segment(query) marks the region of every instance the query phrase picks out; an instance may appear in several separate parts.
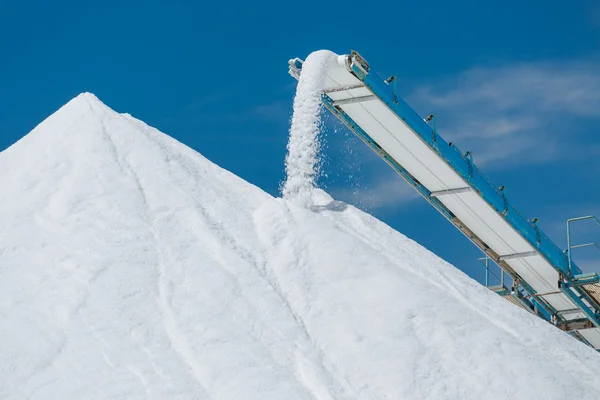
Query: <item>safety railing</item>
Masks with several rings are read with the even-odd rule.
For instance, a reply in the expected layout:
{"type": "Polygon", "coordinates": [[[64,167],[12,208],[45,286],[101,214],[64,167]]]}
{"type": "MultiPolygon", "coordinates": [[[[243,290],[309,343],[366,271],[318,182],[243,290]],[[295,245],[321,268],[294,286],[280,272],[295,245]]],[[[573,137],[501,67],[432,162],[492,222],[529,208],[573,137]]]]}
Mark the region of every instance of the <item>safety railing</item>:
{"type": "Polygon", "coordinates": [[[503,269],[499,267],[500,273],[500,278],[490,269],[490,262],[492,259],[486,256],[487,257],[478,258],[478,260],[485,268],[485,286],[490,288],[490,276],[496,279],[496,280],[504,289],[505,285],[505,273],[503,269]]]}
{"type": "Polygon", "coordinates": [[[573,276],[572,275],[572,250],[577,248],[590,247],[597,247],[600,251],[600,245],[594,242],[584,243],[585,244],[572,245],[571,232],[571,223],[579,221],[590,220],[596,223],[600,228],[600,222],[593,214],[588,216],[578,217],[567,220],[567,250],[566,250],[568,262],[569,277],[573,276]]]}

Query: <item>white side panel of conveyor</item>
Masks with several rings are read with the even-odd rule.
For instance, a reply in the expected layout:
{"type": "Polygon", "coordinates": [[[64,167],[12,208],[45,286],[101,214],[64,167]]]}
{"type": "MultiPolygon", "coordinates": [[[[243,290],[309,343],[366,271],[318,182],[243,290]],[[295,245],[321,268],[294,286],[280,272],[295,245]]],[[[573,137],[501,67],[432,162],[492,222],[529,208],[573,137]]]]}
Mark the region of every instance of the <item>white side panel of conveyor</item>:
{"type": "MultiPolygon", "coordinates": [[[[430,191],[437,191],[468,187],[468,183],[460,176],[393,112],[379,99],[340,105],[341,109],[356,123],[382,148],[400,164],[417,180],[430,191]]],[[[474,191],[438,196],[439,200],[474,233],[499,255],[511,255],[536,251],[533,247],[481,197],[474,191]]],[[[558,272],[542,256],[535,255],[522,258],[513,258],[506,261],[538,294],[558,292],[558,272]]],[[[366,87],[355,88],[362,83],[347,70],[341,61],[329,71],[326,92],[333,101],[366,96],[374,94],[366,87]],[[344,87],[355,87],[348,90],[330,90],[344,87]]],[[[566,296],[560,293],[543,296],[557,311],[571,310],[578,307],[566,296]]],[[[581,331],[596,347],[600,347],[600,329],[589,329],[581,331]]],[[[563,316],[568,319],[584,318],[583,313],[570,313],[563,316]]]]}
{"type": "Polygon", "coordinates": [[[597,349],[600,348],[600,328],[593,328],[591,329],[586,329],[578,331],[593,347],[597,349]]]}

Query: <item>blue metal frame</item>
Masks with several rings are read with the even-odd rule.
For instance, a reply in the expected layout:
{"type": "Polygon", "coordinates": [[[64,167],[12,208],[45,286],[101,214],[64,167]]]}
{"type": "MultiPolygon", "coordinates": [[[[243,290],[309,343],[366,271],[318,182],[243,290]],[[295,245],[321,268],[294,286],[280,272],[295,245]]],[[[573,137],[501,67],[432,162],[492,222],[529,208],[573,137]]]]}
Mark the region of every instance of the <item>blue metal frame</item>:
{"type": "MultiPolygon", "coordinates": [[[[600,308],[580,287],[597,279],[581,275],[581,271],[570,258],[570,252],[564,252],[542,232],[536,222],[528,219],[509,202],[504,191],[494,186],[479,170],[474,164],[472,154],[468,152],[464,154],[455,146],[444,139],[405,102],[396,93],[394,85],[388,85],[385,80],[371,70],[364,60],[356,52],[352,52],[350,67],[353,74],[394,113],[431,149],[449,166],[470,185],[478,195],[486,202],[519,234],[544,258],[556,269],[560,276],[562,292],[572,300],[596,326],[600,326],[598,315],[600,308]],[[593,310],[582,301],[583,297],[592,305],[593,310]]],[[[554,315],[557,320],[565,320],[543,297],[535,297],[536,292],[528,283],[520,279],[517,273],[467,227],[440,201],[393,158],[383,149],[327,95],[323,94],[323,105],[378,154],[422,196],[515,280],[531,296],[529,301],[537,307],[539,316],[550,321],[554,315]]],[[[302,60],[296,59],[289,62],[290,70],[299,73],[302,68],[302,60]]]]}
{"type": "MultiPolygon", "coordinates": [[[[522,215],[506,198],[505,194],[494,186],[489,181],[472,162],[471,158],[464,155],[453,145],[449,144],[436,132],[406,103],[394,93],[392,88],[387,85],[384,80],[375,73],[369,72],[362,80],[358,74],[363,72],[353,63],[352,70],[374,94],[378,97],[413,130],[416,134],[450,166],[501,216],[551,264],[566,277],[570,277],[567,257],[564,252],[541,231],[538,226],[522,215]]],[[[578,274],[582,271],[573,263],[572,270],[574,274],[578,274]]]]}
{"type": "Polygon", "coordinates": [[[581,286],[598,283],[600,282],[600,276],[595,272],[591,273],[583,274],[579,275],[575,275],[572,280],[567,282],[563,283],[564,286],[570,287],[581,286]]]}
{"type": "MultiPolygon", "coordinates": [[[[561,291],[575,303],[582,311],[592,322],[595,326],[600,327],[600,320],[595,312],[590,309],[577,294],[572,291],[570,287],[562,285],[561,291]]],[[[575,290],[579,293],[581,293],[578,287],[574,287],[573,290],[575,290]]]]}

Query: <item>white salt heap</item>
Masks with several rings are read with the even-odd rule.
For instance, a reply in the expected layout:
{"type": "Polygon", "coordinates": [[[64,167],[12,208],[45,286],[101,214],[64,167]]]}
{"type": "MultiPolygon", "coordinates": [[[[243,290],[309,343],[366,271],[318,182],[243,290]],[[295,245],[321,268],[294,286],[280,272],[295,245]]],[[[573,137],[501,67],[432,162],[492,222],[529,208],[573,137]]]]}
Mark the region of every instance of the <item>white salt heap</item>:
{"type": "Polygon", "coordinates": [[[322,106],[321,99],[322,91],[325,85],[326,75],[330,63],[336,62],[337,57],[335,53],[325,50],[320,50],[310,54],[303,64],[302,71],[297,87],[288,143],[288,152],[285,163],[287,177],[282,190],[284,198],[288,199],[305,206],[313,205],[317,195],[315,191],[319,168],[319,153],[320,149],[319,134],[321,122],[320,115],[322,106]]]}
{"type": "MultiPolygon", "coordinates": [[[[114,112],[91,94],[83,94],[68,103],[0,157],[0,399],[64,400],[69,399],[282,400],[564,399],[597,400],[600,392],[600,355],[561,331],[500,298],[413,241],[354,207],[339,205],[308,209],[286,199],[275,198],[214,164],[196,152],[134,118],[114,112]]],[[[305,108],[308,121],[317,113],[313,103],[305,108]]]]}

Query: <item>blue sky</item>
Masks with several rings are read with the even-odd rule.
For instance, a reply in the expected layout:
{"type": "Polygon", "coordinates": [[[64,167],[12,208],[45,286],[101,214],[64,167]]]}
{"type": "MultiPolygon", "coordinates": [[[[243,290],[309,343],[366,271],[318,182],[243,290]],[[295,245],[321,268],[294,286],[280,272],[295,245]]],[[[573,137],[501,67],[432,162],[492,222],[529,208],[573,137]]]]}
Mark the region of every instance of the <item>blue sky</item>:
{"type": "MultiPolygon", "coordinates": [[[[343,53],[357,49],[382,76],[397,75],[402,96],[421,114],[437,113],[439,134],[466,150],[473,150],[476,164],[498,185],[507,185],[510,198],[527,216],[540,218],[542,228],[563,247],[566,218],[600,211],[600,3],[593,1],[523,1],[335,2],[184,2],[178,1],[26,2],[0,1],[0,150],[8,147],[68,100],[86,90],[94,93],[115,110],[132,114],[201,152],[214,162],[275,195],[284,176],[283,163],[295,83],[287,74],[287,60],[324,48],[343,53]]],[[[480,253],[359,141],[335,124],[328,122],[326,166],[322,184],[337,197],[360,206],[480,280],[483,274],[476,261],[480,253]]],[[[582,251],[578,255],[582,268],[598,270],[593,252],[582,251]]],[[[581,224],[581,240],[600,240],[600,232],[581,224]]]]}

